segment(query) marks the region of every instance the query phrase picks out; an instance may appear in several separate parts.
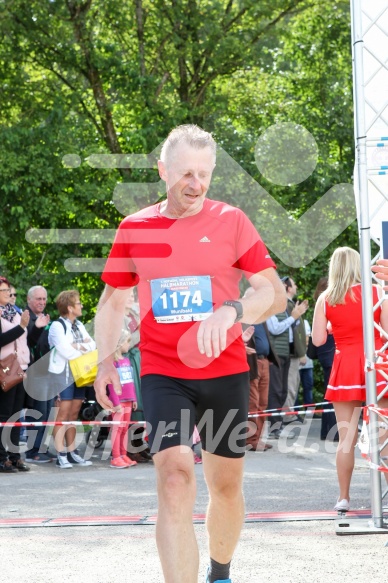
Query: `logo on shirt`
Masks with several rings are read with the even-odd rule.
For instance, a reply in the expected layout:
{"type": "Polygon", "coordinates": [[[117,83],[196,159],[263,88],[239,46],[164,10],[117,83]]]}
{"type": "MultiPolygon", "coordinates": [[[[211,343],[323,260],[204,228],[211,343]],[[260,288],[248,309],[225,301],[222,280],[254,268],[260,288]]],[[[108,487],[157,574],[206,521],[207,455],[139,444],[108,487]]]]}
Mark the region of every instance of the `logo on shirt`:
{"type": "Polygon", "coordinates": [[[198,242],[211,242],[209,238],[206,236],[205,236],[198,242]]]}
{"type": "Polygon", "coordinates": [[[170,438],[179,434],[176,432],[169,432],[165,434],[162,437],[162,438],[166,437],[170,438]]]}

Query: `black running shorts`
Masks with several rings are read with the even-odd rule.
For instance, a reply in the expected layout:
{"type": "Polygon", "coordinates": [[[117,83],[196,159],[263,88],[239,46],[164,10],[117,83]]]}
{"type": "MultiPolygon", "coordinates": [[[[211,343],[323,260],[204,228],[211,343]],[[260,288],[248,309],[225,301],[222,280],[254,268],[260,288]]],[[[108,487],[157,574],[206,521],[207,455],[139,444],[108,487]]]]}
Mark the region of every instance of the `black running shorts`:
{"type": "Polygon", "coordinates": [[[216,378],[200,380],[188,380],[153,374],[143,376],[141,380],[141,388],[150,449],[153,454],[177,445],[193,445],[192,434],[196,424],[200,434],[202,447],[207,452],[229,458],[240,458],[244,456],[246,435],[248,429],[249,373],[241,373],[216,378]]]}

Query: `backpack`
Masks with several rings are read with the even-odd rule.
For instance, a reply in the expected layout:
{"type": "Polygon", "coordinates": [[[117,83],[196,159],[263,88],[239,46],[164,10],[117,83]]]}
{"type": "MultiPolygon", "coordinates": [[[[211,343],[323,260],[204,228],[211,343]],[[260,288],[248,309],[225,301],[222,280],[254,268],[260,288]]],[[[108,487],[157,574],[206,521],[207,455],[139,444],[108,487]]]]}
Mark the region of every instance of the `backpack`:
{"type": "Polygon", "coordinates": [[[48,360],[45,360],[43,365],[41,362],[41,366],[37,365],[37,361],[50,352],[51,350],[48,339],[49,333],[50,328],[53,322],[57,321],[61,323],[63,327],[66,335],[66,326],[62,319],[57,319],[59,320],[54,320],[44,327],[35,346],[34,346],[32,350],[36,371],[37,372],[47,372],[48,364],[48,360]],[[37,370],[42,369],[44,370],[37,370]]]}

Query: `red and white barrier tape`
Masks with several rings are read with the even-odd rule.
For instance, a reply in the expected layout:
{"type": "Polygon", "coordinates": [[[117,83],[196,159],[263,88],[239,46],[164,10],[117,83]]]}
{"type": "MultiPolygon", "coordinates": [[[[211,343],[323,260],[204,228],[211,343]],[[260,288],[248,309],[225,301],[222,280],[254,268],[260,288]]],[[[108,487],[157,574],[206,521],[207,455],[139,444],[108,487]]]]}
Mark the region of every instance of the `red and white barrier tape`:
{"type": "Polygon", "coordinates": [[[124,426],[128,425],[145,426],[145,422],[141,421],[138,422],[134,421],[127,422],[115,421],[48,421],[46,422],[0,422],[0,427],[31,427],[54,426],[66,426],[64,425],[73,426],[124,426]]]}

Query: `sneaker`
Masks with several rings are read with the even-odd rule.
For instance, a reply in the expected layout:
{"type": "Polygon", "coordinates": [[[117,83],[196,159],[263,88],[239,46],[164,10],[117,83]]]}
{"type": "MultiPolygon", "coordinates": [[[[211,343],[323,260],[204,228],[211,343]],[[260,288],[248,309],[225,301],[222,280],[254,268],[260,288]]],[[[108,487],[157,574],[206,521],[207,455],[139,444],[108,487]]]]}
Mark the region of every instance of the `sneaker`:
{"type": "Polygon", "coordinates": [[[122,459],[128,464],[128,467],[131,467],[137,465],[137,463],[136,461],[131,459],[126,455],[121,455],[122,459]]]}
{"type": "Polygon", "coordinates": [[[30,471],[30,467],[26,464],[24,462],[22,459],[12,460],[11,462],[14,468],[16,468],[16,470],[25,472],[30,471]]]}
{"type": "Polygon", "coordinates": [[[341,500],[337,500],[337,502],[335,506],[334,505],[334,510],[338,511],[339,512],[345,512],[349,511],[350,507],[350,504],[348,500],[347,499],[343,499],[341,500]]]}
{"type": "Polygon", "coordinates": [[[69,462],[67,456],[65,455],[58,454],[57,457],[56,466],[62,469],[69,469],[73,467],[74,466],[70,463],[69,462]]]}
{"type": "Polygon", "coordinates": [[[0,462],[0,472],[7,473],[17,473],[17,469],[13,466],[12,462],[8,460],[4,460],[6,461],[0,462]]]}
{"type": "Polygon", "coordinates": [[[84,460],[79,454],[77,450],[73,450],[75,451],[68,452],[67,455],[67,460],[72,464],[76,464],[84,466],[88,466],[93,465],[91,461],[84,460]]]}
{"type": "MultiPolygon", "coordinates": [[[[217,580],[213,583],[232,583],[231,579],[226,579],[228,580],[217,580]]],[[[210,568],[208,568],[207,576],[206,578],[206,582],[204,583],[210,583],[209,578],[209,574],[210,568]]]]}
{"type": "MultiPolygon", "coordinates": [[[[38,453],[33,455],[30,454],[26,454],[26,458],[25,458],[28,463],[47,463],[52,461],[51,455],[50,457],[46,454],[42,453],[38,453]]],[[[53,457],[57,458],[57,455],[53,457]]]]}
{"type": "Polygon", "coordinates": [[[197,464],[202,464],[202,459],[198,455],[194,453],[194,463],[197,464]]]}
{"type": "Polygon", "coordinates": [[[124,457],[118,457],[116,458],[112,458],[111,460],[110,467],[112,468],[121,469],[128,468],[130,464],[126,462],[123,458],[124,457]]]}

